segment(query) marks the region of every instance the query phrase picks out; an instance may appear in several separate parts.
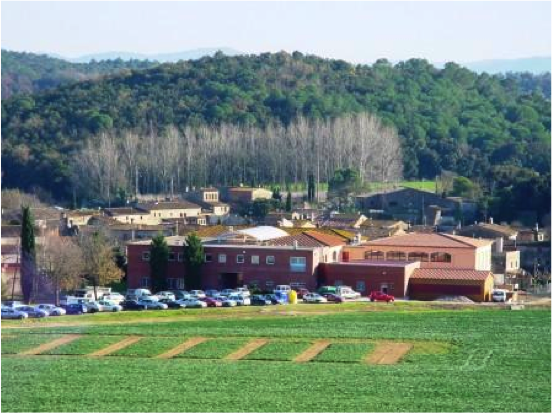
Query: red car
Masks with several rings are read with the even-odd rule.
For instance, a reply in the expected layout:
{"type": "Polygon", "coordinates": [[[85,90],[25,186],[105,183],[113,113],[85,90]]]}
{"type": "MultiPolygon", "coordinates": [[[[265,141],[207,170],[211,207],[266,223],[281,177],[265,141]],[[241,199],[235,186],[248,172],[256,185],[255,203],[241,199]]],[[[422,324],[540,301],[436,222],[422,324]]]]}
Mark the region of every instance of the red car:
{"type": "Polygon", "coordinates": [[[341,297],[341,296],[334,294],[326,294],[322,295],[329,301],[327,302],[334,302],[337,304],[345,302],[344,298],[341,297]]]}
{"type": "Polygon", "coordinates": [[[371,302],[378,301],[384,301],[388,303],[392,301],[394,301],[394,296],[386,294],[382,292],[378,291],[372,291],[369,297],[371,302]]]}
{"type": "Polygon", "coordinates": [[[204,301],[206,304],[207,302],[207,307],[222,307],[222,302],[216,299],[209,297],[205,297],[205,298],[201,300],[204,301]]]}

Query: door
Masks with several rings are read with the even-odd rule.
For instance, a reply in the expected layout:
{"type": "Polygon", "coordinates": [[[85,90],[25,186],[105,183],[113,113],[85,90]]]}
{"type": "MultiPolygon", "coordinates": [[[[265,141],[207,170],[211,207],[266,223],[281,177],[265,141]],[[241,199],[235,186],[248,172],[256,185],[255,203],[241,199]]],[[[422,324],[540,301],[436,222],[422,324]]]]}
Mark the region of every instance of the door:
{"type": "Polygon", "coordinates": [[[244,286],[243,285],[243,273],[222,273],[220,279],[221,288],[224,289],[233,289],[244,286]]]}
{"type": "Polygon", "coordinates": [[[380,290],[382,293],[387,294],[389,288],[387,284],[381,284],[380,289],[380,290]]]}

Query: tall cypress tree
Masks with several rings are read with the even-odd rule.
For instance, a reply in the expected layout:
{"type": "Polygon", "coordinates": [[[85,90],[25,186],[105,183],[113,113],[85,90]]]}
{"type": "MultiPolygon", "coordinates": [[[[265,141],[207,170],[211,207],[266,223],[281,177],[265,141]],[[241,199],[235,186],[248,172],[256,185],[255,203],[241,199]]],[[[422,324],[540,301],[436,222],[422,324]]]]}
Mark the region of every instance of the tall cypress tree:
{"type": "Polygon", "coordinates": [[[166,288],[167,284],[167,277],[169,253],[169,248],[163,235],[159,234],[152,239],[150,254],[150,270],[152,282],[152,288],[155,293],[166,288]]]}
{"type": "Polygon", "coordinates": [[[32,296],[34,283],[36,275],[36,253],[35,244],[34,221],[30,207],[27,206],[22,208],[21,248],[21,274],[20,279],[24,302],[29,302],[32,296]]]}
{"type": "Polygon", "coordinates": [[[201,272],[201,267],[204,262],[204,249],[200,238],[195,233],[191,233],[186,239],[185,257],[186,269],[186,289],[202,289],[201,272]]]}
{"type": "Polygon", "coordinates": [[[288,192],[286,199],[286,204],[285,208],[286,212],[291,212],[292,208],[292,205],[291,192],[288,192]]]}

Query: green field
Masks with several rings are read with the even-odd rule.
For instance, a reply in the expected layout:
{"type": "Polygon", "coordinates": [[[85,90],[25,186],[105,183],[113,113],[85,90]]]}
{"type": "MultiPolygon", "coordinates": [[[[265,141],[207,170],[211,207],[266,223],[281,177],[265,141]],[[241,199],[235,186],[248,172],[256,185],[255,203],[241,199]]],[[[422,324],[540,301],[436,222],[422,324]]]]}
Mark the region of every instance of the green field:
{"type": "Polygon", "coordinates": [[[99,337],[83,336],[69,343],[60,346],[46,352],[43,354],[60,355],[84,355],[89,354],[113,344],[115,344],[123,339],[119,336],[103,336],[99,337]]]}
{"type": "Polygon", "coordinates": [[[163,322],[126,322],[118,324],[72,325],[45,328],[43,323],[29,329],[2,329],[3,334],[13,335],[2,340],[2,352],[8,343],[21,342],[25,345],[10,344],[10,352],[28,348],[33,339],[43,342],[44,332],[49,332],[52,340],[65,332],[89,334],[92,341],[110,335],[143,335],[146,341],[133,344],[116,357],[87,358],[78,355],[29,357],[6,354],[2,355],[2,411],[319,411],[550,411],[550,309],[526,309],[522,311],[491,311],[469,307],[463,310],[400,307],[388,308],[380,306],[381,311],[354,311],[320,315],[272,315],[264,318],[252,313],[247,316],[203,317],[163,322]],[[358,361],[380,340],[412,343],[414,347],[397,365],[369,365],[358,361]],[[330,339],[333,343],[312,362],[299,364],[288,360],[302,350],[285,348],[288,344],[309,342],[320,338],[330,339]],[[180,357],[166,360],[150,358],[194,335],[214,338],[194,348],[197,358],[180,357]],[[212,359],[224,357],[255,337],[274,339],[250,355],[268,353],[264,359],[230,361],[212,359]]]}

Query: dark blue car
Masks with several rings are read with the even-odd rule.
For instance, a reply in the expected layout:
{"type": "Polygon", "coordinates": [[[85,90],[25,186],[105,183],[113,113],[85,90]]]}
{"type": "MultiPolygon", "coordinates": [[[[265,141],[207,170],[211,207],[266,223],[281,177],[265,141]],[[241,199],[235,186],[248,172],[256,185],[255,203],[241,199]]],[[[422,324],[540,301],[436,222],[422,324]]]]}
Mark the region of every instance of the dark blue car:
{"type": "Polygon", "coordinates": [[[251,304],[254,305],[258,305],[262,306],[267,305],[272,305],[272,301],[266,297],[261,295],[255,295],[251,297],[251,304]]]}
{"type": "Polygon", "coordinates": [[[70,304],[65,307],[67,316],[68,315],[80,315],[84,313],[87,313],[88,311],[86,306],[82,304],[70,304]]]}

